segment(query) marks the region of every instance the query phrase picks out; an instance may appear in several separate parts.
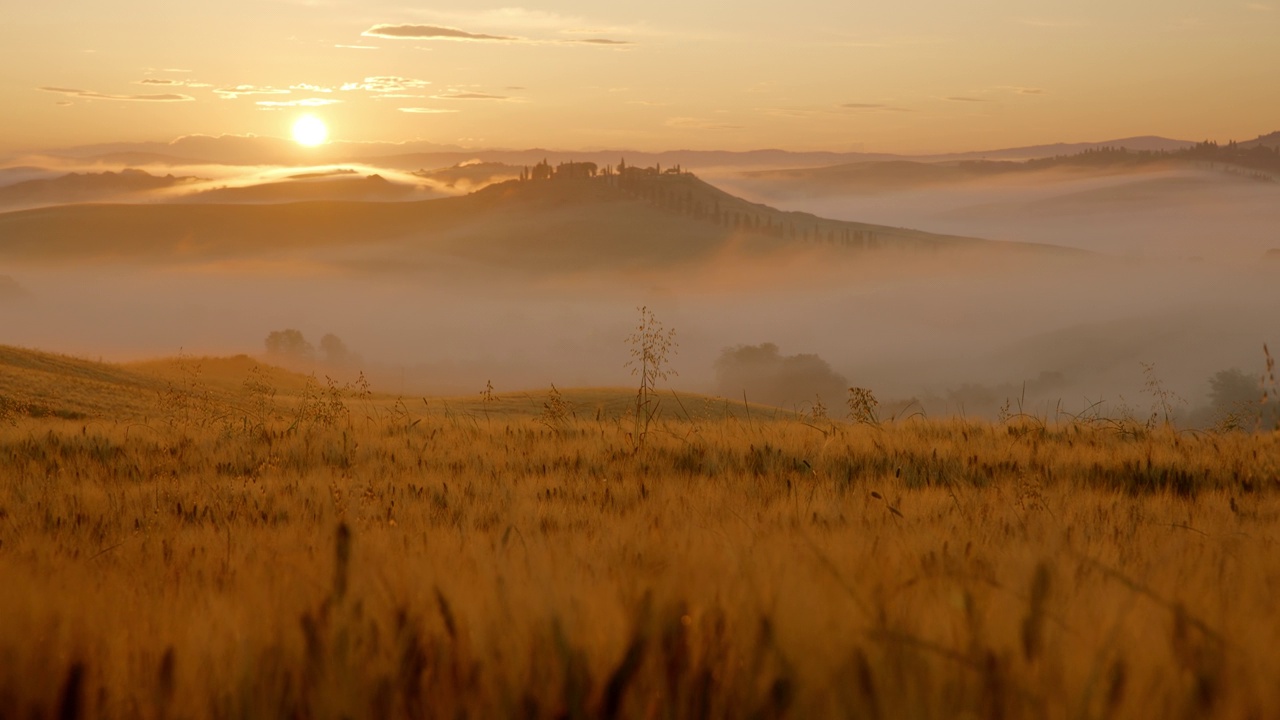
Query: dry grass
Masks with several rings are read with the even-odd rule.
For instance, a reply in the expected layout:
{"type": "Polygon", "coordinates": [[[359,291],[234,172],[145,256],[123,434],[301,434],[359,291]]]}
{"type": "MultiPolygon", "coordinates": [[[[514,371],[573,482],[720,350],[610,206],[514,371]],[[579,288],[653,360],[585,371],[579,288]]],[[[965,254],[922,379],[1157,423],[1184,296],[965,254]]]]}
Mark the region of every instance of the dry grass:
{"type": "Polygon", "coordinates": [[[1021,718],[1270,717],[1280,713],[1280,617],[1273,608],[1280,577],[1280,437],[1274,434],[1180,435],[1171,431],[1123,432],[1112,426],[911,422],[885,426],[667,411],[638,450],[621,415],[580,412],[550,427],[531,411],[486,414],[478,394],[474,411],[323,390],[347,410],[303,417],[308,399],[282,392],[262,419],[246,394],[187,423],[20,418],[0,429],[0,717],[11,717],[966,717],[1021,718]]]}

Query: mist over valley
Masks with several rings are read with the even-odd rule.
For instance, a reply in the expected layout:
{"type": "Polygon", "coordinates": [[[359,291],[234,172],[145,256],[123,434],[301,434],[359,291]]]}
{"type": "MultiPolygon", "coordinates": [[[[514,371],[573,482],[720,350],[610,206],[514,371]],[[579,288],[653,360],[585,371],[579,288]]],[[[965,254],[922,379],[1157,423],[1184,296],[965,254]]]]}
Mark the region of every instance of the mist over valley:
{"type": "MultiPolygon", "coordinates": [[[[790,167],[791,162],[831,160],[791,153],[618,154],[616,160],[506,163],[535,156],[533,152],[474,151],[450,167],[362,164],[272,165],[276,145],[207,140],[201,153],[242,164],[146,164],[143,168],[110,165],[117,155],[65,153],[47,168],[15,165],[0,180],[0,265],[13,288],[0,300],[11,344],[123,361],[182,353],[262,355],[264,336],[277,329],[296,329],[314,341],[331,332],[359,351],[364,370],[383,389],[405,394],[469,394],[489,381],[509,389],[628,384],[624,340],[638,306],[652,308],[679,334],[678,389],[806,409],[819,395],[827,406],[840,406],[839,384],[870,388],[903,409],[912,401],[930,414],[991,414],[1013,401],[1036,411],[1077,411],[1100,403],[1131,409],[1151,403],[1142,393],[1147,364],[1184,401],[1184,412],[1204,406],[1213,373],[1232,368],[1257,371],[1263,342],[1273,335],[1279,298],[1267,250],[1279,243],[1280,190],[1267,171],[1185,157],[1192,142],[1034,149],[987,153],[997,160],[952,157],[860,159],[851,164],[790,167]],[[790,370],[757,369],[756,376],[726,368],[734,348],[771,346],[790,370]],[[626,157],[701,158],[718,163],[704,175],[677,164],[637,165],[626,157]],[[814,355],[813,378],[786,358],[814,355]]],[[[310,367],[319,373],[349,374],[354,368],[310,367]]]]}

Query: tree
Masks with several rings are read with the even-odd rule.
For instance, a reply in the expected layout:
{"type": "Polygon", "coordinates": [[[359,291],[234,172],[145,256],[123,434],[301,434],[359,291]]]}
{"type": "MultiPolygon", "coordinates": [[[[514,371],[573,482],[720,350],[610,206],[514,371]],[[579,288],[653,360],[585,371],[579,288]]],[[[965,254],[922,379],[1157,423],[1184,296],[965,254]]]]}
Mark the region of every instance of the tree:
{"type": "Polygon", "coordinates": [[[323,336],[320,341],[320,348],[325,364],[340,366],[351,364],[352,355],[343,341],[334,334],[330,333],[323,336]]]}
{"type": "Polygon", "coordinates": [[[310,361],[314,359],[315,353],[314,347],[306,340],[301,332],[295,329],[287,329],[269,332],[265,340],[266,351],[268,355],[295,361],[310,361]]]}
{"type": "Polygon", "coordinates": [[[745,392],[755,401],[781,406],[807,401],[817,396],[827,403],[835,403],[845,393],[849,383],[843,376],[833,371],[828,363],[815,354],[802,354],[782,356],[776,344],[767,342],[759,345],[742,345],[725,349],[715,363],[718,391],[722,396],[736,397],[745,392]]]}
{"type": "Polygon", "coordinates": [[[1261,396],[1261,386],[1259,377],[1249,375],[1237,369],[1217,371],[1209,380],[1211,403],[1216,412],[1233,412],[1245,407],[1258,404],[1261,396]]]}

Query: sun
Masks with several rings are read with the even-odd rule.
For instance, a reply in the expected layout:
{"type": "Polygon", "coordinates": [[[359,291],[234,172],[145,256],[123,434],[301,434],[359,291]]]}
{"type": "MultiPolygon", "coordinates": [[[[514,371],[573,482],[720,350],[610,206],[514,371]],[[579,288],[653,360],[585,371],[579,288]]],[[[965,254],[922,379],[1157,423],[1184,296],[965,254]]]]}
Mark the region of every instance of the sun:
{"type": "Polygon", "coordinates": [[[324,122],[315,116],[308,114],[299,118],[292,127],[292,134],[295,141],[304,146],[313,147],[326,141],[328,134],[328,129],[324,122]]]}

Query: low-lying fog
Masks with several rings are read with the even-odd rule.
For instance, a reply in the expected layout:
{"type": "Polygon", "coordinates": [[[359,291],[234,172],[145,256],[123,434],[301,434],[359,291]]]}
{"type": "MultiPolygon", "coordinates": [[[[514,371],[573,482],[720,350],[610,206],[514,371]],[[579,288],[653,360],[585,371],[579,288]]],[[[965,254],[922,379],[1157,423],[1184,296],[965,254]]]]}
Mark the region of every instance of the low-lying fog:
{"type": "MultiPolygon", "coordinates": [[[[1280,351],[1280,259],[1262,257],[1280,243],[1280,185],[1203,169],[1150,168],[1134,173],[1084,174],[1066,171],[1021,173],[946,185],[868,192],[785,182],[733,172],[706,179],[732,193],[788,210],[936,232],[1067,246],[1097,253],[1004,256],[1000,253],[876,254],[802,243],[763,257],[726,248],[711,260],[636,273],[620,270],[587,277],[498,270],[455,259],[397,256],[395,246],[363,247],[357,237],[346,247],[278,252],[272,248],[215,263],[187,256],[166,266],[154,262],[87,267],[72,260],[14,260],[0,247],[0,342],[112,361],[165,356],[265,352],[264,338],[273,331],[295,328],[315,347],[326,333],[339,336],[380,391],[408,394],[471,394],[491,380],[498,391],[630,384],[628,337],[644,304],[678,337],[674,388],[807,408],[817,392],[837,414],[849,385],[871,388],[884,402],[919,399],[930,413],[992,414],[1007,400],[1030,412],[1079,411],[1101,401],[1101,410],[1148,412],[1154,403],[1149,380],[1180,395],[1185,413],[1205,404],[1213,374],[1236,367],[1252,378],[1264,368],[1263,343],[1280,351]]],[[[185,169],[210,180],[169,193],[204,190],[377,171],[377,167],[185,169]]],[[[459,193],[511,168],[477,166],[417,175],[385,171],[381,176],[433,195],[459,193]]],[[[36,168],[9,169],[3,182],[51,175],[36,168]]],[[[321,374],[350,375],[355,368],[301,364],[321,374]]]]}
{"type": "MultiPolygon", "coordinates": [[[[0,297],[4,343],[115,361],[175,354],[262,354],[268,332],[296,328],[315,346],[329,332],[343,340],[381,391],[408,394],[471,394],[491,380],[498,391],[631,384],[625,339],[637,322],[636,305],[648,305],[678,339],[673,388],[742,397],[733,384],[750,370],[732,366],[725,349],[773,343],[773,376],[790,360],[791,379],[748,381],[747,395],[804,408],[821,387],[827,407],[841,408],[843,383],[871,388],[883,401],[919,398],[934,412],[990,413],[1006,399],[1025,401],[1027,411],[1080,410],[1098,401],[1145,411],[1151,406],[1141,362],[1155,363],[1154,377],[1186,399],[1188,410],[1205,403],[1211,374],[1234,367],[1254,374],[1263,368],[1262,343],[1280,344],[1280,266],[1209,262],[1138,262],[1084,257],[1010,261],[979,255],[933,255],[880,258],[810,247],[783,256],[740,258],[727,253],[710,264],[651,274],[589,278],[539,277],[453,265],[436,272],[353,272],[332,264],[306,264],[286,258],[219,265],[77,267],[3,264],[0,270],[18,290],[0,297]]],[[[319,374],[340,372],[319,365],[319,374]]]]}
{"type": "Polygon", "coordinates": [[[811,182],[783,181],[730,172],[707,179],[734,194],[785,209],[806,211],[825,217],[921,229],[934,232],[1060,245],[1122,256],[1255,260],[1270,248],[1280,247],[1280,182],[1266,182],[1247,175],[1206,168],[1154,166],[1126,172],[1100,172],[1065,169],[1011,173],[956,183],[880,190],[870,187],[843,190],[837,185],[820,186],[811,182]]]}

